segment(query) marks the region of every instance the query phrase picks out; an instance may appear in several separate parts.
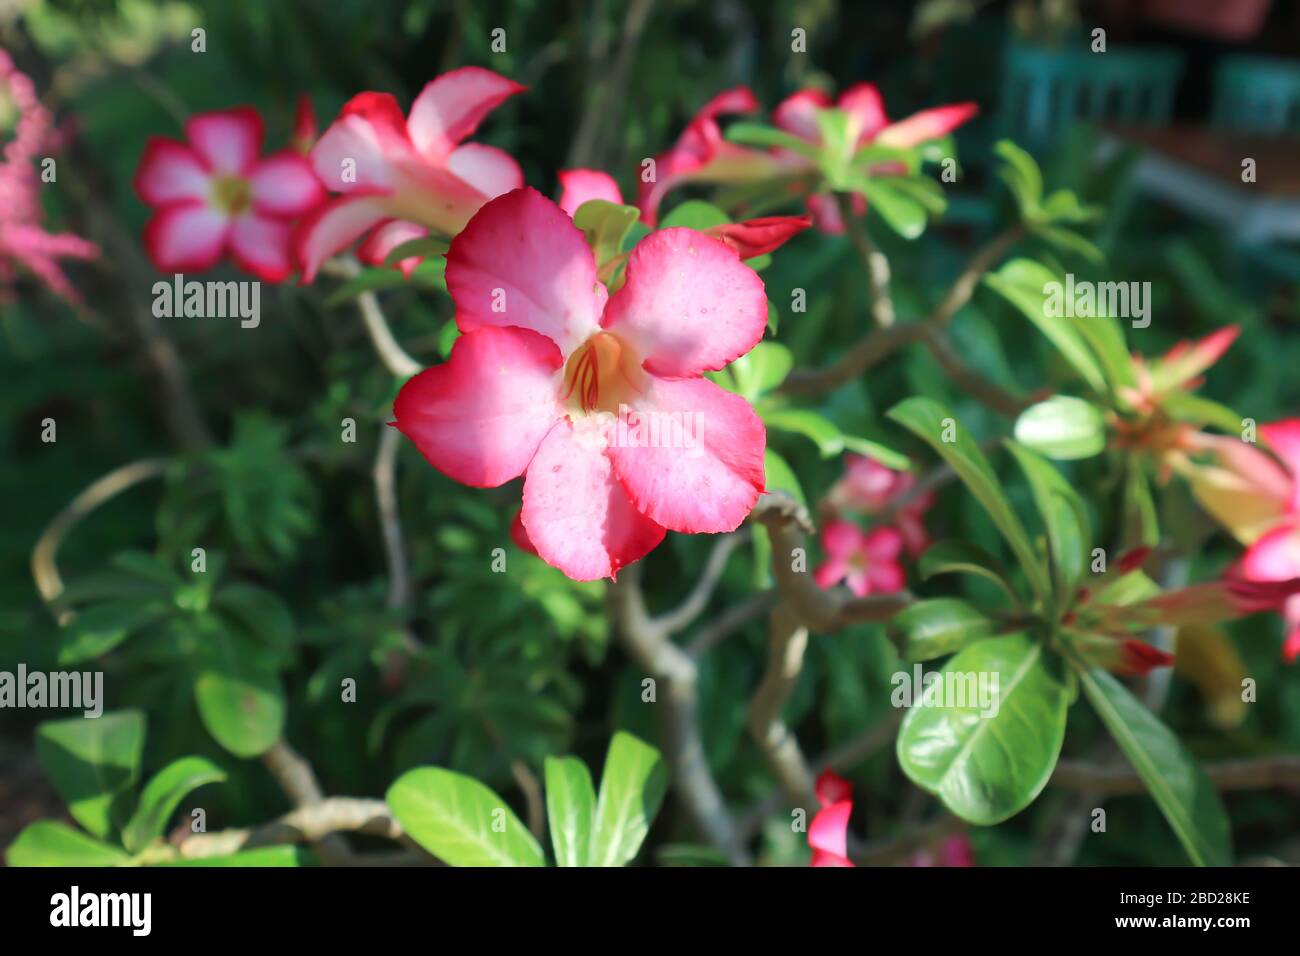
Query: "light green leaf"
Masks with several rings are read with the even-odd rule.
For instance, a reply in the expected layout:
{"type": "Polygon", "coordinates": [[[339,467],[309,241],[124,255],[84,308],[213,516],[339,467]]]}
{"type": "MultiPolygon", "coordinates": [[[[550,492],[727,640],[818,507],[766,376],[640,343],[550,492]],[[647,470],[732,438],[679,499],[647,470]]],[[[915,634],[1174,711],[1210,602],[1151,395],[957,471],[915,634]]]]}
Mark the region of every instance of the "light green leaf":
{"type": "Polygon", "coordinates": [[[433,855],[448,865],[460,867],[489,866],[545,866],[541,849],[532,835],[501,797],[475,779],[443,768],[422,767],[404,773],[388,790],[386,798],[389,807],[410,836],[433,855]]]}
{"type": "Polygon", "coordinates": [[[1059,395],[1030,406],[1021,413],[1015,425],[1015,438],[1021,444],[1050,458],[1061,460],[1076,460],[1094,456],[1104,450],[1106,442],[1105,423],[1101,410],[1091,402],[1070,396],[1059,395]]]}
{"type": "Polygon", "coordinates": [[[898,735],[897,752],[903,771],[914,783],[937,796],[952,813],[976,825],[994,825],[1025,809],[1045,787],[1057,761],[1063,741],[1070,690],[1059,659],[1025,633],[983,640],[968,647],[947,662],[938,680],[927,688],[920,705],[911,707],[898,735]],[[977,692],[980,675],[987,679],[986,690],[997,690],[981,703],[977,692]],[[957,688],[964,689],[965,700],[956,699],[957,688]]]}
{"type": "Polygon", "coordinates": [[[94,836],[108,839],[128,820],[130,798],[138,780],[145,733],[145,721],[141,711],[125,710],[91,719],[82,717],[42,723],[37,727],[36,748],[40,761],[73,817],[94,836]]]}
{"type": "Polygon", "coordinates": [[[1101,669],[1080,667],[1079,672],[1086,695],[1101,719],[1147,786],[1160,809],[1194,864],[1201,866],[1230,866],[1232,861],[1230,824],[1221,800],[1209,779],[1170,730],[1112,676],[1101,669]]]}
{"type": "Polygon", "coordinates": [[[81,611],[59,632],[59,646],[57,660],[60,665],[69,665],[101,657],[126,640],[129,636],[162,619],[167,614],[168,606],[162,601],[119,600],[96,604],[81,611]]]}
{"type": "Polygon", "coordinates": [[[1020,601],[1011,586],[1004,567],[996,557],[975,544],[961,541],[942,541],[931,546],[919,558],[917,568],[923,579],[928,580],[932,577],[948,573],[968,573],[983,577],[998,586],[1010,599],[1013,605],[1019,606],[1020,601]]]}
{"type": "Polygon", "coordinates": [[[276,595],[268,590],[250,585],[236,583],[220,589],[213,601],[213,608],[231,619],[254,637],[279,654],[286,655],[292,651],[294,635],[294,622],[287,605],[276,595]]]}
{"type": "Polygon", "coordinates": [[[841,437],[845,450],[866,456],[889,468],[899,471],[910,471],[912,466],[911,460],[904,454],[872,440],[843,433],[841,437]]]}
{"type": "Polygon", "coordinates": [[[596,795],[590,774],[585,764],[576,757],[553,758],[548,756],[545,761],[545,784],[549,825],[557,865],[564,867],[587,866],[590,859],[590,842],[595,819],[596,795]]]}
{"type": "Polygon", "coordinates": [[[736,392],[752,403],[764,394],[776,388],[784,381],[794,364],[793,355],[784,345],[769,341],[760,341],[750,352],[731,363],[727,368],[733,377],[736,392]]]}
{"type": "Polygon", "coordinates": [[[1043,193],[1043,182],[1039,166],[1032,156],[1013,142],[1005,139],[994,144],[994,152],[1003,159],[1006,165],[999,168],[998,175],[1006,184],[1015,198],[1022,215],[1026,218],[1031,218],[1038,212],[1043,193]]]}
{"type": "Polygon", "coordinates": [[[968,433],[943,406],[927,398],[912,397],[891,408],[887,416],[907,428],[930,445],[953,469],[978,500],[1000,531],[1021,565],[1035,593],[1044,599],[1049,591],[1048,580],[1024,527],[1003,494],[998,480],[982,451],[968,433]],[[952,442],[943,440],[950,434],[953,438],[952,442]]]}
{"type": "Polygon", "coordinates": [[[1050,269],[1033,260],[1018,258],[1005,263],[1000,270],[984,276],[984,282],[1010,302],[1044,334],[1062,356],[1094,391],[1100,394],[1107,393],[1106,378],[1096,358],[1081,334],[1052,300],[1053,290],[1060,287],[1060,280],[1050,269]]]}
{"type": "Polygon", "coordinates": [[[870,209],[879,215],[893,230],[906,239],[916,239],[924,232],[927,220],[925,207],[912,196],[883,179],[865,177],[854,180],[853,186],[866,195],[870,209]]]}
{"type": "Polygon", "coordinates": [[[99,867],[120,865],[129,861],[128,855],[118,848],[95,839],[61,822],[52,820],[38,820],[22,830],[6,851],[6,864],[11,867],[99,867]]]}
{"type": "Polygon", "coordinates": [[[661,804],[667,785],[666,769],[659,751],[631,735],[620,731],[612,738],[603,770],[597,807],[591,859],[593,866],[622,866],[634,858],[661,804]]]}
{"type": "Polygon", "coordinates": [[[200,717],[206,729],[221,746],[236,756],[248,758],[264,753],[281,736],[285,718],[285,697],[276,667],[269,651],[250,639],[219,625],[205,628],[201,636],[201,659],[194,689],[200,717]]]}
{"type": "Polygon", "coordinates": [[[223,769],[208,759],[190,755],[174,761],[153,777],[144,787],[134,814],[122,834],[123,844],[129,852],[136,853],[163,834],[167,823],[179,804],[189,793],[205,784],[224,781],[228,776],[223,769]]]}
{"type": "Polygon", "coordinates": [[[636,207],[618,204],[604,200],[594,199],[583,203],[576,211],[573,218],[574,224],[583,232],[589,245],[592,249],[598,267],[621,252],[623,241],[640,214],[636,207]]]}
{"type": "Polygon", "coordinates": [[[660,228],[682,227],[702,231],[713,227],[730,223],[728,215],[717,207],[703,200],[688,200],[673,208],[661,221],[660,228]]]}
{"type": "Polygon", "coordinates": [[[763,419],[767,427],[802,435],[815,443],[822,458],[831,458],[840,454],[844,449],[843,435],[835,424],[821,414],[803,409],[782,409],[765,413],[763,419]]]}
{"type": "Polygon", "coordinates": [[[394,266],[408,258],[434,259],[443,256],[449,249],[449,242],[445,239],[426,236],[411,239],[401,243],[390,251],[384,259],[384,265],[390,267],[394,266]]]}
{"type": "Polygon", "coordinates": [[[888,633],[903,660],[911,662],[928,660],[951,653],[975,641],[992,636],[995,628],[995,623],[965,601],[954,598],[938,598],[917,602],[893,617],[888,626],[888,633]]]}
{"type": "Polygon", "coordinates": [[[1016,459],[1027,479],[1037,508],[1043,521],[1047,536],[1058,608],[1068,605],[1084,572],[1091,533],[1089,521],[1082,502],[1075,490],[1053,466],[1033,452],[1008,440],[1006,445],[1016,459]]]}
{"type": "Polygon", "coordinates": [[[779,129],[761,124],[749,122],[736,122],[727,128],[725,138],[731,142],[754,146],[786,148],[809,158],[816,158],[818,151],[817,145],[779,129]]]}
{"type": "Polygon", "coordinates": [[[303,847],[293,846],[268,846],[243,851],[223,856],[164,861],[153,865],[169,867],[235,867],[246,868],[295,867],[315,865],[317,861],[315,854],[303,847]]]}

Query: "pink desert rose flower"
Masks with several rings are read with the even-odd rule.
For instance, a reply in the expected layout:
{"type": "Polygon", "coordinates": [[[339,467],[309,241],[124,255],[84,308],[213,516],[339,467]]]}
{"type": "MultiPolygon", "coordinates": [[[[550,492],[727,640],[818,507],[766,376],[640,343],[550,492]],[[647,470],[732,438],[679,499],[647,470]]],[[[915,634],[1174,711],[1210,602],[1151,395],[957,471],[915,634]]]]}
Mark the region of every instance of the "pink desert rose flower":
{"type": "MultiPolygon", "coordinates": [[[[441,75],[426,85],[405,117],[392,94],[364,92],[350,100],[311,150],[310,158],[315,171],[330,190],[342,194],[327,201],[300,225],[293,238],[305,281],[310,281],[324,261],[369,233],[358,254],[363,261],[377,265],[399,244],[432,231],[454,237],[486,201],[523,185],[523,175],[516,161],[501,149],[477,143],[464,143],[487,114],[525,87],[480,67],[465,67],[441,75]]],[[[403,262],[407,272],[415,264],[403,262]]]]}
{"type": "Polygon", "coordinates": [[[669,150],[655,158],[653,181],[642,179],[637,202],[643,221],[652,226],[657,222],[658,209],[664,197],[673,188],[687,182],[723,183],[740,183],[760,181],[780,174],[784,168],[781,159],[771,152],[747,147],[726,141],[716,120],[721,115],[752,113],[758,110],[758,103],[751,90],[741,86],[720,93],[702,107],[669,150]]]}
{"type": "Polygon", "coordinates": [[[942,867],[967,868],[975,865],[973,848],[968,837],[964,834],[953,834],[943,839],[937,844],[914,855],[908,865],[914,867],[942,867]]]}
{"type": "Polygon", "coordinates": [[[854,867],[853,863],[847,858],[847,835],[849,820],[852,812],[851,787],[848,781],[828,769],[822,772],[816,780],[815,792],[821,807],[809,825],[808,842],[812,850],[810,865],[814,867],[854,867]]]}
{"type": "Polygon", "coordinates": [[[690,229],[664,229],[649,235],[631,251],[625,283],[612,297],[597,279],[594,257],[582,234],[560,207],[532,189],[517,189],[484,205],[450,246],[445,274],[460,332],[448,361],[409,379],[395,401],[395,423],[437,470],[469,486],[494,487],[525,474],[520,525],[539,556],[577,581],[610,577],[657,546],[667,529],[687,534],[733,531],[748,515],[764,486],[765,427],[746,401],[701,377],[748,352],[763,336],[767,312],[763,283],[725,244],[690,229]],[[689,413],[697,423],[684,447],[652,440],[651,420],[680,421],[689,413]]]}
{"type": "MultiPolygon", "coordinates": [[[[810,143],[820,145],[822,138],[817,117],[821,111],[834,107],[847,114],[851,125],[850,136],[857,149],[870,144],[906,149],[945,135],[966,122],[978,112],[978,105],[969,101],[920,111],[903,120],[890,122],[885,112],[882,98],[874,83],[858,83],[846,89],[834,103],[824,91],[807,89],[792,94],[773,111],[773,121],[778,128],[810,143]]],[[[841,234],[845,228],[838,205],[829,193],[822,192],[811,195],[807,202],[817,228],[829,234],[841,234]]],[[[866,201],[855,194],[852,207],[858,216],[866,212],[866,201]]]]}
{"type": "Polygon", "coordinates": [[[822,533],[822,544],[828,558],[814,570],[814,580],[825,590],[843,581],[859,598],[871,594],[894,593],[903,589],[906,577],[898,560],[903,547],[903,536],[896,528],[885,526],[864,532],[852,522],[837,520],[827,523],[822,533]]]}
{"type": "MultiPolygon", "coordinates": [[[[743,259],[754,258],[774,251],[795,235],[809,227],[812,221],[808,216],[773,216],[714,226],[701,231],[705,234],[717,238],[733,249],[743,259]]],[[[557,175],[561,186],[560,207],[572,217],[584,203],[593,200],[602,200],[618,204],[623,202],[620,190],[613,178],[601,171],[586,169],[563,170],[557,175]]]]}
{"type": "Polygon", "coordinates": [[[261,158],[264,130],[261,115],[250,106],[195,115],[185,124],[185,142],[163,137],[150,137],[134,177],[137,194],[156,212],[145,228],[144,245],[156,268],[165,273],[200,272],[212,268],[227,254],[241,269],[269,282],[283,281],[294,269],[290,250],[291,221],[316,206],[326,193],[302,154],[287,149],[261,158]]]}
{"type": "Polygon", "coordinates": [[[932,543],[924,525],[924,515],[933,504],[935,496],[928,491],[909,498],[917,481],[912,472],[894,470],[867,456],[850,454],[845,457],[845,472],[828,493],[827,502],[833,512],[847,511],[872,516],[891,508],[907,497],[907,501],[896,508],[892,521],[902,535],[907,554],[915,559],[932,543]]]}

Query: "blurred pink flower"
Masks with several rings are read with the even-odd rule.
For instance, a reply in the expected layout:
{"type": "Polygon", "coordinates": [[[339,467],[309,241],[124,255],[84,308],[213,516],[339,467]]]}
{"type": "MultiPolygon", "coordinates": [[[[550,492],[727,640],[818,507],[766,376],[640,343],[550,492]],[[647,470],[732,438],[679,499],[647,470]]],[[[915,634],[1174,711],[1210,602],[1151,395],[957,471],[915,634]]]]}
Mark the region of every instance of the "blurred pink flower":
{"type": "Polygon", "coordinates": [[[55,144],[49,112],[40,104],[31,79],[17,70],[8,52],[0,49],[0,79],[18,115],[12,139],[5,145],[3,160],[0,164],[0,299],[9,299],[20,266],[41,281],[50,291],[75,305],[81,303],[81,298],[63,273],[57,260],[65,258],[90,260],[98,257],[100,250],[95,244],[70,233],[51,234],[42,225],[44,214],[39,196],[40,180],[35,161],[41,151],[55,144]]]}
{"type": "Polygon", "coordinates": [[[930,538],[924,526],[924,515],[934,502],[933,493],[912,494],[917,478],[910,472],[893,470],[871,458],[850,453],[845,460],[845,473],[829,492],[827,503],[834,512],[850,512],[872,517],[892,508],[891,522],[901,532],[908,556],[917,557],[930,545],[930,538]]]}
{"type": "Polygon", "coordinates": [[[898,559],[903,547],[902,534],[894,527],[882,526],[865,533],[852,522],[837,520],[826,524],[820,537],[828,558],[814,570],[814,579],[821,588],[829,588],[843,581],[859,598],[874,593],[893,593],[904,589],[905,575],[898,559]]]}
{"type": "Polygon", "coordinates": [[[975,866],[973,848],[967,835],[963,834],[954,834],[945,838],[936,845],[921,851],[914,855],[908,865],[914,867],[943,867],[966,868],[975,866]]]}
{"type": "Polygon", "coordinates": [[[808,842],[812,850],[810,865],[814,867],[855,867],[847,856],[847,835],[849,820],[852,812],[851,789],[849,782],[828,768],[818,776],[815,786],[816,795],[821,807],[809,825],[808,842]]]}

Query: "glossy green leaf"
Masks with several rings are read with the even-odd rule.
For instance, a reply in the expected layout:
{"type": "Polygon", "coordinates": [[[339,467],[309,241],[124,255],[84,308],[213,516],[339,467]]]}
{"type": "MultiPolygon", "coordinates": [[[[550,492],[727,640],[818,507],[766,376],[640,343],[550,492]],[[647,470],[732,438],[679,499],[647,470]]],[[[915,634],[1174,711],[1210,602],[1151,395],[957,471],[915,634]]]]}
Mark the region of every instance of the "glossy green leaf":
{"type": "Polygon", "coordinates": [[[591,863],[595,866],[623,866],[635,857],[661,804],[667,785],[666,769],[659,751],[631,735],[620,731],[611,740],[601,779],[591,851],[591,863]]]}
{"type": "Polygon", "coordinates": [[[880,464],[897,471],[910,471],[912,467],[911,460],[905,455],[876,441],[843,433],[841,437],[845,450],[872,458],[880,464]]]}
{"type": "Polygon", "coordinates": [[[660,222],[660,228],[683,227],[701,231],[721,225],[726,225],[731,221],[727,214],[717,207],[703,200],[688,200],[674,207],[660,222]]]}
{"type": "Polygon", "coordinates": [[[390,267],[395,266],[408,258],[435,259],[443,256],[448,252],[450,245],[446,239],[426,236],[408,240],[393,248],[386,256],[383,265],[390,267]]]}
{"type": "Polygon", "coordinates": [[[205,727],[221,746],[236,756],[248,758],[264,753],[281,736],[285,718],[285,697],[277,669],[269,651],[240,634],[220,626],[207,627],[201,635],[202,654],[194,689],[200,717],[205,727]]]}
{"type": "Polygon", "coordinates": [[[1047,535],[1058,606],[1063,607],[1068,604],[1085,570],[1088,547],[1091,539],[1091,531],[1086,511],[1076,491],[1052,465],[1032,451],[1008,440],[1007,446],[1024,472],[1047,535]]]}
{"type": "Polygon", "coordinates": [[[1050,458],[1061,460],[1074,460],[1095,456],[1105,448],[1106,440],[1105,423],[1100,409],[1090,402],[1070,396],[1058,395],[1033,405],[1023,411],[1016,421],[1014,432],[1017,442],[1050,458]]]}
{"type": "Polygon", "coordinates": [[[1037,163],[1030,154],[1011,141],[1003,139],[994,144],[994,151],[1006,164],[998,169],[998,174],[1011,191],[1023,216],[1030,218],[1039,211],[1043,194],[1043,182],[1041,172],[1037,163]]]}
{"type": "Polygon", "coordinates": [[[975,641],[992,636],[996,624],[965,601],[954,598],[936,598],[915,603],[893,617],[888,626],[888,634],[903,660],[912,662],[928,660],[954,652],[975,641]]]}
{"type": "Polygon", "coordinates": [[[1060,285],[1060,279],[1053,271],[1033,260],[1018,258],[1006,263],[997,271],[984,276],[984,282],[1005,298],[1036,326],[1087,384],[1099,394],[1105,394],[1107,390],[1106,378],[1096,358],[1078,329],[1051,302],[1051,290],[1060,285]]]}
{"type": "Polygon", "coordinates": [[[168,606],[160,601],[119,600],[95,604],[79,612],[59,633],[58,663],[65,666],[101,657],[120,644],[133,634],[162,619],[168,613],[168,606]]]}
{"type": "Polygon", "coordinates": [[[141,711],[126,710],[90,719],[81,717],[39,724],[36,734],[36,748],[39,759],[54,786],[65,801],[72,816],[94,837],[109,838],[125,824],[129,816],[131,795],[138,780],[145,734],[145,721],[141,711]]]}
{"type": "Polygon", "coordinates": [[[893,230],[906,239],[916,239],[925,231],[927,219],[925,206],[911,195],[891,184],[885,179],[862,178],[854,181],[855,187],[865,194],[870,210],[881,217],[893,230]]]}
{"type": "Polygon", "coordinates": [[[636,207],[618,204],[604,200],[594,199],[583,203],[574,213],[573,224],[582,230],[599,266],[620,253],[625,238],[641,213],[636,207]]]}
{"type": "Polygon", "coordinates": [[[928,686],[920,705],[910,708],[897,739],[897,752],[903,771],[914,783],[937,796],[952,813],[971,823],[992,826],[1028,807],[1046,785],[1061,751],[1071,691],[1060,660],[1041,643],[1022,633],[983,640],[968,647],[944,664],[938,681],[928,686]],[[985,676],[985,691],[997,690],[981,703],[978,692],[980,674],[985,676]]]}
{"type": "Polygon", "coordinates": [[[121,865],[129,861],[129,856],[119,848],[95,839],[61,822],[53,820],[38,820],[22,830],[8,848],[5,855],[6,864],[11,867],[100,867],[121,865]]]}
{"type": "Polygon", "coordinates": [[[985,578],[1000,588],[1010,598],[1013,605],[1019,605],[1020,601],[1010,584],[1005,567],[995,556],[975,544],[962,541],[943,541],[930,546],[919,558],[917,568],[923,579],[927,580],[938,575],[950,573],[969,573],[985,578]]]}
{"type": "Polygon", "coordinates": [[[316,855],[306,848],[297,846],[269,846],[246,850],[223,856],[165,861],[154,865],[169,867],[198,867],[202,868],[217,867],[262,868],[311,866],[317,863],[316,855]]]}
{"type": "Polygon", "coordinates": [[[768,427],[801,435],[811,440],[815,443],[822,458],[831,458],[841,454],[844,449],[843,436],[838,426],[821,414],[805,409],[783,409],[765,413],[762,418],[768,427]]]}
{"type": "Polygon", "coordinates": [[[736,392],[752,403],[764,394],[778,387],[785,379],[793,367],[794,361],[789,349],[779,343],[761,340],[750,352],[731,363],[726,370],[732,375],[736,392]]]}
{"type": "Polygon", "coordinates": [[[547,812],[552,844],[557,864],[563,867],[587,866],[590,859],[591,838],[595,819],[596,795],[591,776],[585,764],[576,757],[553,758],[547,757],[544,764],[547,812]]]}
{"type": "Polygon", "coordinates": [[[501,797],[473,778],[443,768],[421,767],[404,773],[389,789],[386,796],[388,806],[410,836],[425,849],[448,865],[462,867],[487,866],[545,866],[545,860],[537,841],[501,797]]]}
{"type": "Polygon", "coordinates": [[[954,470],[987,512],[1016,556],[1037,595],[1044,598],[1049,591],[1048,580],[1024,527],[1002,492],[1000,483],[983,453],[970,435],[943,406],[927,398],[912,397],[891,408],[887,416],[907,428],[928,443],[954,470]]]}
{"type": "Polygon", "coordinates": [[[138,852],[163,834],[168,821],[182,800],[194,790],[206,784],[224,781],[228,776],[223,769],[208,759],[196,756],[188,756],[176,760],[160,771],[144,787],[132,818],[122,833],[123,845],[132,853],[138,852]]]}
{"type": "Polygon", "coordinates": [[[785,148],[810,158],[816,158],[818,151],[818,146],[795,135],[773,127],[757,123],[747,122],[738,122],[730,125],[726,130],[725,137],[728,141],[747,145],[785,148]]]}
{"type": "Polygon", "coordinates": [[[770,492],[777,491],[788,493],[801,504],[807,506],[807,500],[797,477],[790,466],[783,457],[768,447],[764,454],[766,483],[766,490],[770,492]]]}
{"type": "Polygon", "coordinates": [[[1204,866],[1229,866],[1232,861],[1230,824],[1221,800],[1212,783],[1171,731],[1146,707],[1106,671],[1093,667],[1079,670],[1085,693],[1101,719],[1147,786],[1160,809],[1194,864],[1204,866]]]}

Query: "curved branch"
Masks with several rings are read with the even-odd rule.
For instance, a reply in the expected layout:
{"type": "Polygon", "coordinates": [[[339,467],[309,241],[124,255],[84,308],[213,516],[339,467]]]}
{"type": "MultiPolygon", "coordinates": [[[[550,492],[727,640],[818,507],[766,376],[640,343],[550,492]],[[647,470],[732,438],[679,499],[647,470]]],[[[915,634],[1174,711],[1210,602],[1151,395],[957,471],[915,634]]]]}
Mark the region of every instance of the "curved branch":
{"type": "MultiPolygon", "coordinates": [[[[404,379],[414,376],[425,367],[407,354],[393,336],[378,300],[372,291],[364,291],[357,298],[357,306],[362,315],[363,323],[381,360],[394,377],[404,379]]],[[[361,267],[355,260],[348,258],[338,258],[325,262],[320,271],[347,279],[353,278],[361,273],[361,267]]]]}
{"type": "MultiPolygon", "coordinates": [[[[1268,757],[1221,761],[1201,765],[1211,781],[1220,791],[1258,790],[1274,788],[1300,792],[1300,756],[1278,755],[1268,757]]],[[[1073,760],[1060,760],[1049,782],[1050,786],[1069,791],[1084,791],[1102,796],[1119,796],[1145,793],[1148,788],[1136,771],[1129,765],[1110,766],[1073,760]]]]}
{"type": "Polygon", "coordinates": [[[751,535],[749,528],[744,528],[718,537],[695,586],[679,607],[655,618],[652,623],[657,628],[667,633],[676,633],[688,626],[703,612],[722,577],[728,560],[736,548],[748,541],[751,535]]]}
{"type": "Polygon", "coordinates": [[[788,606],[783,603],[774,609],[771,616],[766,670],[751,700],[749,724],[751,734],[787,797],[795,806],[812,807],[817,806],[813,776],[795,735],[782,719],[782,713],[798,681],[808,640],[808,630],[788,606]]]}

